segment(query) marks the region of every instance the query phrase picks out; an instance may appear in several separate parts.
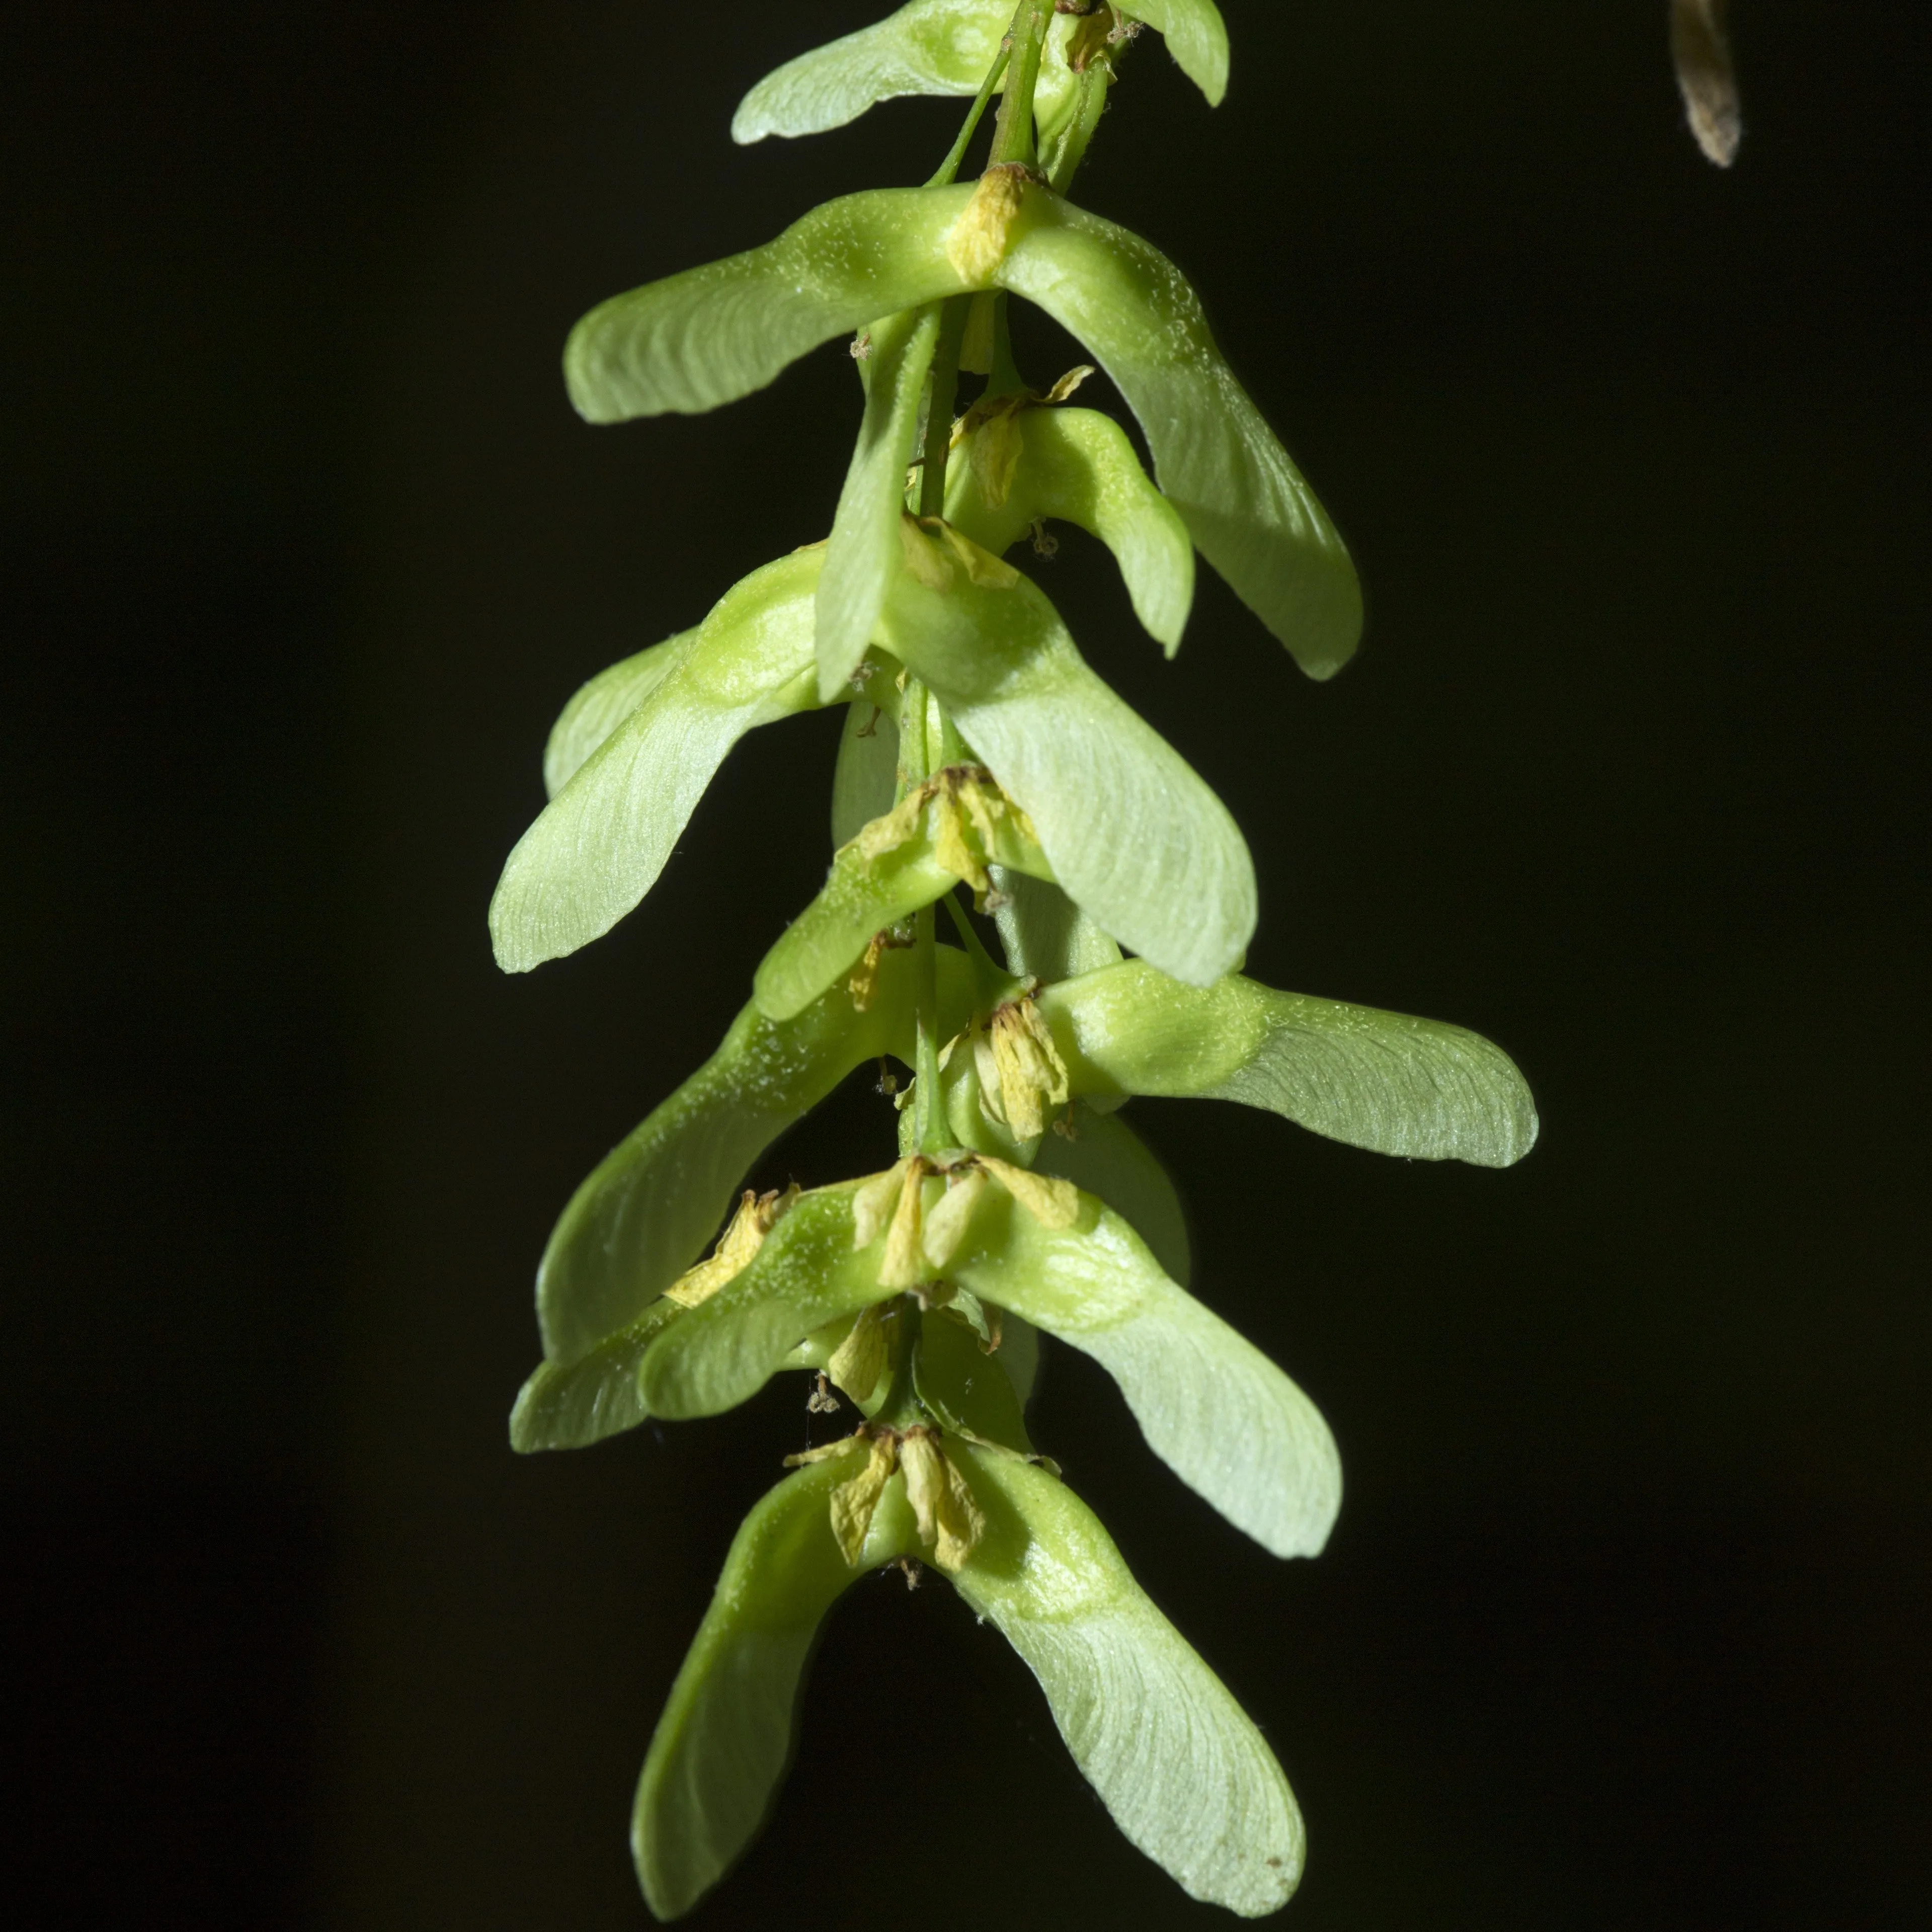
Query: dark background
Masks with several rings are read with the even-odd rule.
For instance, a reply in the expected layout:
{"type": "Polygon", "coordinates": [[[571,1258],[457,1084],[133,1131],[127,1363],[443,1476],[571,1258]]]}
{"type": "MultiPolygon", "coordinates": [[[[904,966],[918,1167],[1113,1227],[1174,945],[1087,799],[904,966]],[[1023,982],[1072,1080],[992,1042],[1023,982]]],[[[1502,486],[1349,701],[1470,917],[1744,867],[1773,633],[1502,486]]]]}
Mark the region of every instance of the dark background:
{"type": "MultiPolygon", "coordinates": [[[[1928,1878],[1928,1324],[1918,716],[1927,643],[1927,256],[1932,16],[1900,4],[1742,0],[1747,139],[1720,175],[1683,130],[1657,0],[1230,0],[1234,84],[1210,114],[1156,44],[1135,57],[1081,197],[1166,247],[1202,288],[1223,344],[1348,533],[1369,590],[1360,662],[1326,687],[1307,684],[1216,581],[1164,667],[1108,570],[1071,538],[1046,578],[1095,662],[1221,791],[1260,868],[1258,976],[1302,989],[1453,1017],[1507,1046],[1534,1083],[1544,1138],[1507,1174],[1406,1165],[1327,1145],[1270,1118],[1190,1104],[1136,1109],[1192,1205],[1202,1293],[1316,1396],[1342,1445],[1349,1498],[1328,1552],[1282,1565],[1181,1490],[1142,1444],[1104,1378],[1056,1353],[1036,1427],[1156,1598],[1268,1730],[1309,1816],[1312,1861],[1292,1922],[1318,1928],[1902,1927],[1921,1923],[1928,1878]]],[[[714,418],[593,433],[564,402],[556,358],[569,322],[624,286],[760,241],[818,199],[924,176],[957,125],[950,105],[889,106],[854,129],[735,150],[725,133],[744,87],[886,4],[63,4],[10,8],[0,61],[3,178],[8,1662],[10,1923],[199,1926],[621,1927],[641,1922],[624,1845],[628,1795],[656,1714],[736,1520],[801,1440],[788,1380],[747,1412],[523,1462],[503,1418],[536,1352],[529,1282],[554,1213],[600,1154],[710,1050],[758,956],[814,887],[833,742],[831,719],[755,735],[706,800],[664,882],[615,934],[526,980],[490,962],[484,909],[502,856],[539,805],[548,723],[582,677],[704,610],[772,554],[824,532],[844,470],[857,391],[830,349],[714,418]]],[[[832,1625],[808,1696],[799,1762],[776,1820],[699,1923],[1208,1923],[1114,1834],[1056,1740],[1036,1690],[941,1585],[908,1598],[896,1578],[857,1588],[832,1625]]],[[[855,1085],[773,1157],[808,1184],[880,1163],[882,1104],[855,1085]]],[[[1030,338],[1037,380],[1074,358],[1044,330],[1030,338]]]]}

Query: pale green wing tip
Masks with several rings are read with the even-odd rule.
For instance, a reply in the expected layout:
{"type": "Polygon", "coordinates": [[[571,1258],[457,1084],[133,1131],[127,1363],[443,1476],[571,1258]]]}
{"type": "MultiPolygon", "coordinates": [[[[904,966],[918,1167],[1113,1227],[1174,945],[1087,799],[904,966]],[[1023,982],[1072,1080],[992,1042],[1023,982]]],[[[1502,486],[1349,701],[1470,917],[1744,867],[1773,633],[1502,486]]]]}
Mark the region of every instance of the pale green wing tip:
{"type": "Polygon", "coordinates": [[[1540,1132],[1540,1116],[1529,1083],[1512,1059],[1503,1049],[1478,1034],[1486,1050],[1494,1057],[1500,1102],[1508,1124],[1491,1157],[1474,1160],[1469,1163],[1500,1169],[1514,1166],[1528,1156],[1537,1144],[1540,1132]]]}
{"type": "Polygon", "coordinates": [[[1190,48],[1186,58],[1177,51],[1177,62],[1200,89],[1210,108],[1217,108],[1224,103],[1228,82],[1228,52],[1225,40],[1218,47],[1190,48]]]}
{"type": "MultiPolygon", "coordinates": [[[[644,1758],[644,1772],[638,1780],[638,1796],[630,1808],[630,1861],[638,1871],[638,1887],[658,1924],[669,1924],[706,1900],[730,1871],[748,1846],[764,1830],[764,1821],[749,1832],[744,1844],[700,1875],[690,1870],[690,1857],[668,1862],[657,1857],[657,1779],[652,1758],[644,1758]],[[686,1865],[682,1873],[666,1868],[686,1865]]],[[[767,1822],[778,1794],[774,1788],[764,1810],[767,1822]]]]}
{"type": "Polygon", "coordinates": [[[494,961],[500,970],[507,974],[519,974],[532,970],[536,965],[543,962],[535,960],[525,960],[510,952],[501,940],[495,940],[493,944],[494,961]]]}
{"type": "Polygon", "coordinates": [[[1330,680],[1353,661],[1359,647],[1360,626],[1359,619],[1345,634],[1326,645],[1312,647],[1290,642],[1287,646],[1299,670],[1312,682],[1324,682],[1330,680]]]}
{"type": "Polygon", "coordinates": [[[572,1361],[545,1360],[520,1389],[508,1419],[511,1448],[519,1455],[584,1448],[637,1427],[650,1418],[638,1386],[637,1356],[646,1342],[638,1339],[626,1347],[622,1336],[609,1338],[610,1346],[572,1361]]]}
{"type": "Polygon", "coordinates": [[[764,88],[756,86],[746,95],[734,115],[730,128],[730,138],[736,145],[748,146],[757,143],[778,130],[766,115],[759,98],[764,88]]]}
{"type": "Polygon", "coordinates": [[[520,1454],[535,1454],[558,1446],[544,1424],[545,1418],[541,1416],[543,1371],[541,1367],[528,1378],[519,1392],[508,1418],[508,1438],[513,1451],[520,1454]]]}
{"type": "Polygon", "coordinates": [[[1304,674],[1317,682],[1328,681],[1353,659],[1359,648],[1364,626],[1364,604],[1358,579],[1351,560],[1343,552],[1339,555],[1336,580],[1322,610],[1297,634],[1282,639],[1304,674]]]}
{"type": "Polygon", "coordinates": [[[1225,22],[1213,0],[1143,0],[1137,7],[1130,2],[1121,10],[1146,21],[1162,34],[1172,56],[1200,90],[1211,108],[1222,104],[1228,85],[1230,53],[1225,22]]]}
{"type": "Polygon", "coordinates": [[[954,1577],[969,1606],[1000,1630],[1036,1676],[1071,1754],[1126,1838],[1191,1896],[1250,1918],[1264,1916],[1285,1905],[1299,1882],[1305,1856],[1305,1832],[1298,1804],[1277,1758],[1234,1697],[1136,1584],[1104,1528],[1075,1494],[1045,1474],[975,1457],[971,1474],[989,1524],[986,1544],[954,1577]]]}
{"type": "Polygon", "coordinates": [[[1519,1070],[1504,1057],[1508,1071],[1509,1088],[1507,1103],[1509,1115],[1509,1127],[1493,1151],[1486,1155],[1463,1156],[1468,1164],[1500,1170],[1516,1165],[1534,1148],[1540,1136],[1540,1118],[1531,1090],[1519,1070]]]}
{"type": "Polygon", "coordinates": [[[1171,661],[1178,655],[1191,613],[1194,588],[1191,539],[1186,544],[1184,589],[1178,594],[1161,595],[1156,598],[1130,592],[1137,616],[1148,634],[1162,646],[1164,656],[1171,661]]]}
{"type": "MultiPolygon", "coordinates": [[[[1342,538],[1319,505],[1304,494],[1298,514],[1299,528],[1262,530],[1239,515],[1196,502],[1171,497],[1196,546],[1267,629],[1290,653],[1304,675],[1324,682],[1346,665],[1358,652],[1366,614],[1359,577],[1342,538]]],[[[1273,441],[1264,425],[1257,433],[1273,441]]]]}
{"type": "Polygon", "coordinates": [[[1203,922],[1192,933],[1175,935],[1179,949],[1168,958],[1154,945],[1126,942],[1156,968],[1187,985],[1206,989],[1242,966],[1258,924],[1258,886],[1245,841],[1240,844],[1240,870],[1209,917],[1203,907],[1203,922]]]}
{"type": "Polygon", "coordinates": [[[842,52],[850,53],[852,43],[869,38],[868,29],[814,48],[772,70],[746,93],[734,113],[729,132],[735,145],[751,146],[774,135],[790,140],[829,131],[856,120],[877,102],[865,87],[842,88],[836,83],[842,52]],[[814,71],[820,84],[812,85],[814,71]]]}
{"type": "Polygon", "coordinates": [[[1294,1510],[1251,1525],[1229,1516],[1277,1558],[1315,1558],[1324,1552],[1339,1516],[1344,1490],[1340,1452],[1323,1423],[1324,1449],[1311,1456],[1305,1444],[1299,1447],[1302,1464],[1300,1500],[1294,1510]]]}
{"type": "Polygon", "coordinates": [[[729,130],[732,141],[738,146],[752,146],[773,136],[790,139],[827,131],[848,123],[865,110],[862,107],[853,112],[800,116],[786,112],[783,83],[792,76],[794,69],[812,61],[810,55],[778,69],[748,92],[734,113],[729,130]]]}
{"type": "Polygon", "coordinates": [[[553,959],[565,957],[604,935],[616,922],[610,920],[595,932],[584,932],[559,942],[554,935],[541,937],[530,929],[531,922],[514,902],[519,896],[512,889],[508,869],[492,902],[489,918],[494,958],[499,969],[508,974],[525,974],[553,959]]]}
{"type": "Polygon", "coordinates": [[[556,955],[537,950],[517,928],[518,923],[506,909],[500,916],[496,901],[493,901],[489,920],[494,959],[499,969],[506,974],[518,974],[530,971],[556,955]]]}
{"type": "Polygon", "coordinates": [[[813,597],[813,646],[818,702],[822,708],[852,698],[850,678],[865,656],[879,597],[864,594],[873,578],[866,567],[866,530],[840,528],[850,514],[846,500],[853,488],[848,480],[827,548],[826,562],[813,597]]]}
{"type": "Polygon", "coordinates": [[[528,1393],[527,1384],[512,1409],[508,1424],[508,1441],[513,1453],[521,1454],[538,1453],[548,1448],[548,1444],[526,1432],[523,1414],[524,1395],[528,1393]]]}
{"type": "Polygon", "coordinates": [[[704,1898],[724,1875],[722,1872],[697,1889],[675,1888],[668,1885],[652,1856],[645,1825],[646,1797],[640,1787],[634,1811],[632,1837],[632,1858],[646,1905],[653,1917],[662,1923],[672,1922],[686,1916],[704,1898]]]}
{"type": "Polygon", "coordinates": [[[624,422],[632,413],[611,399],[604,385],[599,381],[595,345],[601,318],[611,304],[607,303],[590,310],[574,326],[566,340],[562,362],[566,393],[572,407],[582,420],[595,426],[624,422]]]}
{"type": "MultiPolygon", "coordinates": [[[[1332,1432],[1312,1399],[1267,1356],[1255,1350],[1256,1358],[1288,1390],[1292,1438],[1276,1445],[1279,1460],[1256,1461],[1232,1476],[1192,1455],[1178,1459],[1169,1452],[1176,1445],[1149,1439],[1156,1454],[1228,1521],[1280,1560],[1317,1557],[1323,1552],[1339,1518],[1343,1495],[1342,1462],[1332,1432]]],[[[1246,1350],[1252,1348],[1237,1330],[1229,1334],[1246,1350]]]]}

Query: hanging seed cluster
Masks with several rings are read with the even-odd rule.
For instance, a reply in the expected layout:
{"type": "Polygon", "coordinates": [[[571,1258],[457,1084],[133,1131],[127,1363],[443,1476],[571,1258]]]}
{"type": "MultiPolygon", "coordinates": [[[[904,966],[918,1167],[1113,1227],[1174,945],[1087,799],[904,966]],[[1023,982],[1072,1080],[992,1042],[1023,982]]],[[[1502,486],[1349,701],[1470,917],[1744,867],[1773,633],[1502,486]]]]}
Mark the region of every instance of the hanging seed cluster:
{"type": "Polygon", "coordinates": [[[1216,348],[1192,288],[1155,247],[1072,200],[1072,182],[1144,21],[1214,104],[1226,86],[1228,41],[1211,0],[1054,8],[1046,0],[914,0],[886,21],[788,62],[752,91],[733,125],[740,142],[813,133],[906,92],[972,98],[965,130],[928,184],[854,194],[811,211],[769,244],[613,298],[577,326],[566,356],[571,398],[592,423],[713,409],[759,389],[798,356],[849,338],[864,407],[830,537],[754,571],[691,628],[603,672],[566,706],[544,754],[549,804],[509,856],[490,915],[499,962],[520,972],[590,943],[639,905],[731,746],[750,730],[820,706],[844,707],[828,880],[751,976],[751,998],[714,1054],[590,1174],[564,1211],[541,1262],[537,1297],[544,1354],[512,1418],[518,1450],[580,1447],[642,1423],[719,1414],[786,1371],[805,1371],[812,1412],[849,1411],[851,1432],[802,1456],[746,1518],[650,1745],[635,1801],[634,1851],[650,1909],[675,1918],[716,1885],[760,1826],[790,1755],[800,1677],[829,1607],[868,1570],[929,1565],[1032,1669],[1070,1750],[1126,1836],[1193,1896],[1255,1916],[1286,1902],[1304,1862],[1300,1814],[1258,1728],[1136,1583],[1105,1529],[1030,1439],[1024,1414],[1043,1336],[1089,1354],[1111,1375],[1154,1451],[1210,1505],[1278,1557],[1318,1553],[1339,1508],[1340,1465],[1322,1415],[1286,1374],[1191,1295],[1185,1223],[1172,1185],[1121,1111],[1137,1096],[1218,1096],[1386,1154],[1507,1166],[1535,1138],[1529,1091],[1500,1050],[1460,1028],[1268,988],[1239,971],[1256,919],[1254,869],[1239,828],[1200,776],[1088,668],[1061,616],[1023,565],[1074,525],[1112,552],[1141,624],[1170,656],[1182,641],[1200,555],[1313,678],[1336,671],[1356,646],[1360,596],[1336,530],[1216,348]],[[889,1061],[879,1171],[760,1196],[742,1182],[770,1143],[860,1066],[889,1061]],[[1036,303],[1080,340],[1139,422],[1153,473],[1114,418],[1072,400],[1091,366],[1036,384],[1015,364],[1012,303],[1036,303]],[[1000,103],[982,172],[956,180],[976,126],[1000,103]]]}

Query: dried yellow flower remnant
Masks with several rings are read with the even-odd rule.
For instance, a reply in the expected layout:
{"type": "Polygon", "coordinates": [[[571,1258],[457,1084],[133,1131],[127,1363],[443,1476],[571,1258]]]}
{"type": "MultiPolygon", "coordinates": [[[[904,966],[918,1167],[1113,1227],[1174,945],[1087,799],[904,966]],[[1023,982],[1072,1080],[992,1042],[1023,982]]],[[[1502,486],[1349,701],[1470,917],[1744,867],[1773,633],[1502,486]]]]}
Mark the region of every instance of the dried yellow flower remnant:
{"type": "Polygon", "coordinates": [[[1004,1312],[999,1306],[989,1303],[980,1303],[985,1330],[980,1345],[982,1352],[989,1356],[996,1354],[1001,1346],[1004,1337],[1004,1312]]]}
{"type": "Polygon", "coordinates": [[[935,1559],[942,1568],[956,1571],[986,1534],[986,1520],[964,1478],[940,1447],[939,1430],[921,1424],[902,1430],[884,1425],[862,1424],[853,1435],[840,1441],[784,1458],[785,1467],[800,1468],[847,1456],[862,1448],[867,1451],[864,1463],[834,1490],[829,1501],[832,1532],[848,1565],[858,1564],[886,1486],[896,1473],[902,1475],[921,1540],[934,1548],[935,1559]]]}
{"type": "Polygon", "coordinates": [[[949,234],[946,246],[948,261],[963,281],[975,285],[988,280],[1003,261],[1011,244],[1030,181],[1037,178],[1022,164],[1003,164],[988,168],[980,177],[973,196],[949,234]]]}
{"type": "Polygon", "coordinates": [[[941,1450],[934,1432],[920,1426],[904,1432],[899,1444],[899,1463],[922,1540],[934,1546],[934,1559],[942,1569],[958,1570],[986,1533],[986,1520],[960,1472],[941,1450]]]}
{"type": "Polygon", "coordinates": [[[666,1297],[686,1307],[695,1306],[718,1292],[754,1258],[772,1226],[799,1196],[800,1190],[795,1183],[782,1193],[774,1190],[761,1196],[746,1189],[733,1218],[709,1258],[687,1271],[664,1291],[666,1297]]]}
{"type": "Polygon", "coordinates": [[[945,551],[926,532],[920,519],[902,513],[900,527],[904,558],[908,574],[916,581],[929,590],[942,592],[950,588],[954,579],[954,566],[945,551]]]}
{"type": "Polygon", "coordinates": [[[988,1185],[986,1175],[976,1167],[950,1176],[947,1190],[923,1219],[923,1244],[928,1267],[935,1273],[943,1272],[956,1255],[976,1204],[988,1185]]]}
{"type": "Polygon", "coordinates": [[[950,792],[941,794],[934,830],[934,856],[941,866],[972,888],[976,901],[983,900],[992,887],[989,873],[968,841],[966,819],[957,793],[950,792]]]}
{"type": "MultiPolygon", "coordinates": [[[[992,890],[989,863],[1017,862],[1029,868],[1040,865],[1037,832],[1029,816],[1004,795],[982,766],[949,766],[908,793],[890,812],[866,824],[849,843],[866,861],[875,861],[900,850],[923,835],[931,838],[934,856],[940,866],[970,886],[982,910],[992,890]],[[1030,850],[1013,850],[1016,839],[1030,850]]],[[[899,941],[894,933],[878,934],[848,980],[848,988],[861,1010],[869,1003],[878,972],[877,953],[899,941]]]]}
{"type": "Polygon", "coordinates": [[[983,502],[991,510],[1003,507],[1010,496],[1025,445],[1021,418],[1027,410],[1059,404],[1070,398],[1094,371],[1094,365],[1078,365],[1064,375],[1046,392],[1015,392],[976,400],[953,424],[949,448],[967,443],[968,461],[983,502]]]}
{"type": "MultiPolygon", "coordinates": [[[[1044,1132],[1050,1111],[1067,1104],[1070,1094],[1069,1073],[1047,1024],[1031,997],[1003,1004],[992,1013],[990,1029],[990,1052],[1003,1119],[1017,1138],[1030,1138],[1044,1132]]],[[[984,1060],[980,1063],[982,1093],[988,1089],[984,1060]]]]}
{"type": "MultiPolygon", "coordinates": [[[[848,978],[847,988],[856,1012],[868,1011],[876,995],[883,956],[891,950],[905,948],[913,943],[905,923],[876,932],[848,978]]],[[[882,1057],[880,1091],[890,1096],[896,1089],[896,1080],[885,1067],[882,1057]]]]}
{"type": "Polygon", "coordinates": [[[1092,65],[1102,65],[1112,70],[1112,48],[1119,43],[1138,37],[1142,23],[1126,16],[1112,5],[1102,5],[1078,21],[1065,46],[1065,58],[1069,66],[1076,74],[1084,74],[1092,65]]]}
{"type": "Polygon", "coordinates": [[[914,1156],[905,1163],[906,1171],[886,1240],[878,1280],[881,1286],[899,1290],[915,1286],[927,1278],[922,1255],[922,1188],[928,1165],[922,1156],[914,1156]]]}
{"type": "Polygon", "coordinates": [[[1013,834],[1029,845],[1037,846],[1037,836],[1030,817],[1007,797],[981,769],[951,768],[940,775],[940,806],[935,830],[934,857],[974,892],[976,910],[986,910],[992,898],[992,882],[986,866],[998,861],[1013,834]]]}
{"type": "Polygon", "coordinates": [[[1006,1119],[1003,1096],[1000,1091],[999,1071],[989,1034],[976,1024],[971,1036],[975,1072],[980,1090],[981,1108],[988,1117],[1004,1126],[1006,1119]]]}
{"type": "Polygon", "coordinates": [[[965,570],[969,580],[980,587],[1004,590],[1012,589],[1020,580],[1020,572],[950,524],[934,518],[938,535],[965,570]]]}
{"type": "Polygon", "coordinates": [[[830,1380],[855,1401],[862,1402],[870,1396],[885,1370],[888,1356],[884,1308],[874,1304],[862,1310],[844,1340],[829,1358],[826,1368],[830,1380]]]}
{"type": "Polygon", "coordinates": [[[857,1439],[869,1441],[869,1454],[863,1467],[834,1490],[829,1502],[832,1532],[848,1565],[858,1563],[880,1496],[898,1466],[898,1444],[894,1432],[887,1430],[874,1435],[862,1430],[857,1439]]]}
{"type": "Polygon", "coordinates": [[[972,436],[968,454],[971,469],[982,500],[989,510],[1003,508],[1010,496],[1025,444],[1017,409],[1009,409],[991,416],[972,436]]]}
{"type": "Polygon", "coordinates": [[[1034,394],[1033,400],[1036,404],[1043,406],[1055,405],[1066,401],[1079,388],[1084,381],[1096,373],[1095,365],[1080,364],[1063,374],[1046,393],[1034,394]]]}
{"type": "Polygon", "coordinates": [[[918,835],[923,809],[932,792],[923,785],[912,790],[888,813],[866,824],[851,842],[866,860],[877,859],[906,844],[918,835]]]}
{"type": "Polygon", "coordinates": [[[956,582],[956,568],[963,568],[969,581],[984,589],[1010,590],[1021,580],[1018,571],[940,517],[917,518],[902,512],[900,526],[904,560],[909,575],[928,589],[944,592],[956,582]]]}
{"type": "Polygon", "coordinates": [[[976,1157],[981,1164],[1034,1219],[1050,1229],[1070,1227],[1078,1220],[1080,1211],[1079,1192],[1073,1183],[1058,1178],[1040,1175],[992,1156],[982,1154],[976,1157]]]}
{"type": "Polygon", "coordinates": [[[885,1227],[899,1199],[904,1176],[918,1156],[908,1156],[886,1170],[868,1179],[856,1189],[853,1200],[854,1227],[853,1241],[854,1250],[867,1246],[885,1227]]]}
{"type": "Polygon", "coordinates": [[[885,935],[874,934],[861,959],[848,978],[848,990],[856,1010],[862,1013],[870,1009],[876,994],[880,962],[885,949],[885,935]]]}
{"type": "Polygon", "coordinates": [[[914,1154],[862,1184],[854,1196],[854,1249],[866,1247],[885,1230],[886,1245],[878,1279],[880,1286],[896,1289],[916,1286],[926,1279],[920,1256],[923,1182],[932,1166],[924,1156],[914,1154]]]}
{"type": "Polygon", "coordinates": [[[968,768],[957,773],[956,788],[958,798],[990,851],[999,836],[1002,824],[1008,821],[1025,841],[1037,845],[1037,832],[1028,814],[1006,796],[983,769],[968,768]]]}

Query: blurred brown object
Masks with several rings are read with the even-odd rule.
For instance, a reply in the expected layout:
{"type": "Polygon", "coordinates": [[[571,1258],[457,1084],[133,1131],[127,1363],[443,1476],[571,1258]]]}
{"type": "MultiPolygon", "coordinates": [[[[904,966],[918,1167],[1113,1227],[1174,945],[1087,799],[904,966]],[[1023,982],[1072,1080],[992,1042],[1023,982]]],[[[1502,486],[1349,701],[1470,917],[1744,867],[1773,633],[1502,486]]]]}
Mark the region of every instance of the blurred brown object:
{"type": "Polygon", "coordinates": [[[1670,37],[1672,57],[1690,128],[1705,155],[1718,166],[1729,166],[1735,158],[1742,135],[1740,105],[1733,65],[1724,26],[1727,0],[1672,0],[1670,37]]]}

